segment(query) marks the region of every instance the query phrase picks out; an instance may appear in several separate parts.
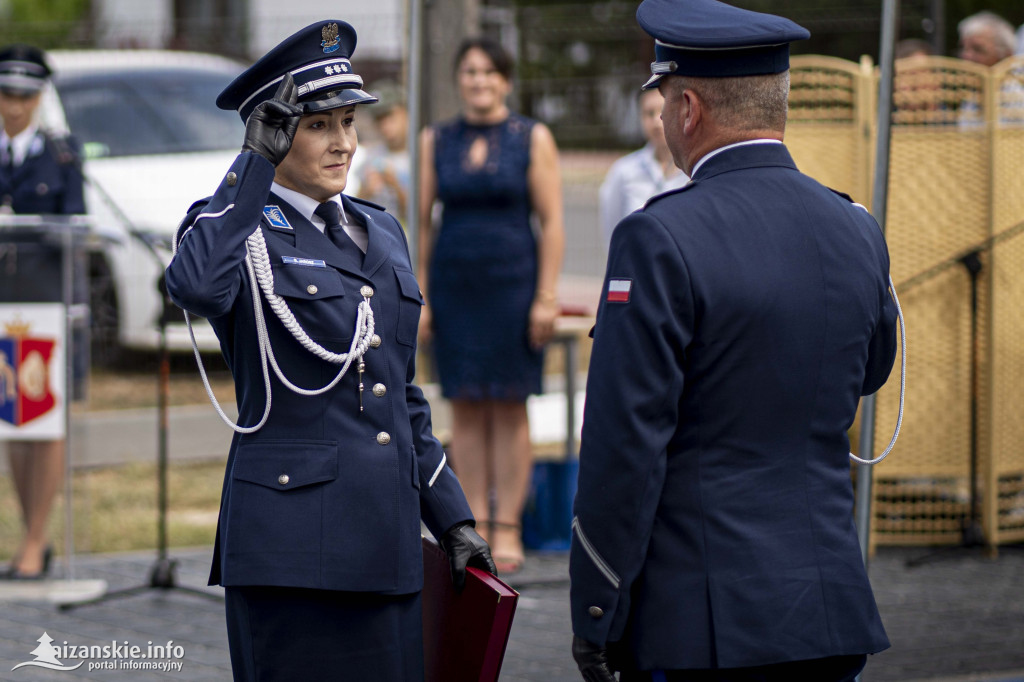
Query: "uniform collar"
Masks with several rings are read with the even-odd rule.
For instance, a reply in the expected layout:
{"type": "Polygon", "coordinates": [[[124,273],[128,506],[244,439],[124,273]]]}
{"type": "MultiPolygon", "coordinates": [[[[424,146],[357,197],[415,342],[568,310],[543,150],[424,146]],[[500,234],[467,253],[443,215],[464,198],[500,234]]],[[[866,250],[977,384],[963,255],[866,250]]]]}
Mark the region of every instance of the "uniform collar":
{"type": "Polygon", "coordinates": [[[690,176],[693,177],[697,175],[699,170],[705,162],[722,152],[739,147],[744,146],[758,144],[782,144],[782,141],[771,139],[755,139],[753,140],[747,140],[723,146],[710,152],[701,158],[695,165],[691,171],[690,176]]]}
{"type": "Polygon", "coordinates": [[[784,166],[796,169],[795,164],[784,144],[772,141],[749,141],[726,146],[713,151],[701,159],[691,176],[692,181],[704,180],[712,176],[725,171],[743,167],[766,166],[784,166]]]}
{"type": "Polygon", "coordinates": [[[351,249],[338,249],[323,233],[323,227],[315,224],[311,219],[313,211],[319,202],[299,193],[291,192],[301,204],[304,198],[309,205],[309,215],[305,215],[305,207],[292,204],[286,193],[290,191],[275,184],[267,200],[268,205],[277,204],[290,224],[288,228],[270,227],[275,231],[294,234],[296,249],[306,254],[313,254],[332,266],[366,278],[372,276],[388,258],[393,249],[403,248],[402,244],[396,242],[369,212],[363,210],[360,206],[344,195],[339,196],[344,215],[353,222],[364,225],[367,229],[368,241],[367,251],[361,258],[351,249]]]}
{"type": "MultiPolygon", "coordinates": [[[[274,194],[283,199],[288,203],[299,213],[323,233],[325,228],[323,220],[313,214],[321,202],[306,195],[273,182],[271,190],[274,194]]],[[[329,200],[338,203],[341,212],[342,225],[346,225],[349,221],[339,195],[329,200]]]]}
{"type": "MultiPolygon", "coordinates": [[[[6,133],[0,129],[0,153],[6,156],[9,142],[13,151],[14,162],[13,166],[20,166],[28,156],[36,156],[41,150],[41,139],[38,144],[36,141],[39,130],[38,124],[32,124],[27,128],[10,139],[6,133]]],[[[6,158],[2,159],[6,162],[6,158]]]]}
{"type": "Polygon", "coordinates": [[[358,204],[345,195],[340,195],[343,212],[352,220],[366,227],[368,240],[367,249],[363,257],[363,272],[368,276],[373,274],[388,258],[393,250],[403,248],[403,244],[396,242],[382,226],[370,211],[365,210],[358,204]]]}

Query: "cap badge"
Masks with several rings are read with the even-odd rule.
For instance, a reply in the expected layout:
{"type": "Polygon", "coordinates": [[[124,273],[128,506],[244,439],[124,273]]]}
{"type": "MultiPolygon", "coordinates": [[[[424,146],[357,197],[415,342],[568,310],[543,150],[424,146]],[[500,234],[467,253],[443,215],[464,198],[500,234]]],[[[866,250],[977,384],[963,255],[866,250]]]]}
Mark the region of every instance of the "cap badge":
{"type": "Polygon", "coordinates": [[[331,53],[337,50],[340,46],[339,33],[339,28],[337,23],[331,23],[322,27],[322,37],[323,39],[321,43],[324,53],[331,53]]]}

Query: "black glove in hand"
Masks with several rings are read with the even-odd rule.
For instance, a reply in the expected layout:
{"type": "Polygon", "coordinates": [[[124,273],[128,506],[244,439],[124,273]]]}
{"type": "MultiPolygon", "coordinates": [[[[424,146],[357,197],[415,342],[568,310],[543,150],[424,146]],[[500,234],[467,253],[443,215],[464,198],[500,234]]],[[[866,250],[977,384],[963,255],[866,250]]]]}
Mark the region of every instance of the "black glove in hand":
{"type": "Polygon", "coordinates": [[[445,552],[449,560],[453,584],[457,591],[462,591],[465,582],[466,566],[470,565],[494,574],[497,572],[488,544],[475,530],[470,523],[464,522],[456,525],[447,530],[440,539],[440,545],[445,552]]]}
{"type": "Polygon", "coordinates": [[[572,655],[578,666],[583,678],[587,682],[618,682],[608,664],[608,658],[606,648],[574,635],[572,645],[572,655]]]}
{"type": "Polygon", "coordinates": [[[276,167],[285,157],[290,149],[303,109],[297,105],[297,88],[291,75],[286,72],[273,98],[258,104],[248,117],[242,151],[251,151],[264,157],[276,167]]]}

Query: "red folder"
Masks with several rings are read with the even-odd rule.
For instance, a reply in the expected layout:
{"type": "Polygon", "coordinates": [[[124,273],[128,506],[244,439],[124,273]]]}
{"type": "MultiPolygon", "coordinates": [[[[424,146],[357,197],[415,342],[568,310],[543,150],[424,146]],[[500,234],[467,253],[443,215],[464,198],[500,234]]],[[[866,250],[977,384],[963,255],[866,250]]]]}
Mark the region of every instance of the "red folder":
{"type": "Polygon", "coordinates": [[[442,549],[431,540],[423,538],[424,586],[422,597],[425,682],[497,682],[506,647],[519,594],[490,573],[471,567],[467,569],[465,587],[461,593],[456,593],[452,585],[448,559],[442,549]]]}

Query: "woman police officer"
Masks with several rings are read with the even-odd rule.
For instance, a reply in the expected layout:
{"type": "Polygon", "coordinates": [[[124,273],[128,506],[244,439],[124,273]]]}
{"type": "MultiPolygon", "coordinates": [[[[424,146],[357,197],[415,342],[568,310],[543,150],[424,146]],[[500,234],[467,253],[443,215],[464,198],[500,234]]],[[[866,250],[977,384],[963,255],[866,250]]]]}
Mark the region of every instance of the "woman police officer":
{"type": "Polygon", "coordinates": [[[356,43],[355,29],[341,20],[324,20],[296,32],[241,74],[217,98],[218,107],[237,110],[247,125],[242,151],[212,197],[195,204],[182,224],[165,280],[172,299],[186,310],[210,319],[234,378],[239,417],[227,464],[211,581],[225,586],[228,634],[235,679],[340,679],[413,680],[422,678],[420,521],[425,523],[447,552],[457,587],[468,563],[495,571],[487,545],[473,530],[473,519],[461,488],[431,430],[429,405],[413,383],[417,325],[422,303],[401,225],[380,207],[342,195],[356,144],[355,105],[374,102],[348,62],[356,43]]]}
{"type": "MultiPolygon", "coordinates": [[[[42,94],[52,74],[44,52],[32,45],[17,44],[0,47],[0,214],[72,215],[85,213],[79,143],[69,135],[50,132],[39,125],[37,116],[42,94]]],[[[0,574],[1,579],[32,580],[47,578],[52,552],[47,536],[47,525],[54,500],[61,485],[65,464],[65,440],[13,440],[8,443],[10,467],[24,524],[24,534],[8,569],[0,574]]],[[[0,292],[0,302],[47,302],[63,300],[61,250],[39,234],[18,236],[5,235],[4,279],[0,292]]],[[[84,338],[75,333],[71,347],[74,354],[73,399],[82,398],[87,357],[84,338]]],[[[73,276],[75,301],[83,300],[86,294],[85,271],[76,254],[76,271],[73,276]]]]}

